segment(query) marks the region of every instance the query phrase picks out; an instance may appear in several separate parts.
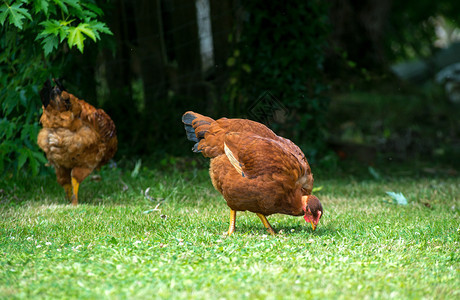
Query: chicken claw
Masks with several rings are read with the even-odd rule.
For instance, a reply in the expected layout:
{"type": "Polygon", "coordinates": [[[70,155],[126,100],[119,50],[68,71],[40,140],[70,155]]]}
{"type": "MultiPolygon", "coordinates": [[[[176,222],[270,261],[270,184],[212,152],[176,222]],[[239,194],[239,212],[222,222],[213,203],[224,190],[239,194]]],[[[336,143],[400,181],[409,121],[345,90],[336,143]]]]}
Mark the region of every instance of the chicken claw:
{"type": "Polygon", "coordinates": [[[236,217],[236,211],[231,209],[230,214],[230,224],[229,229],[227,235],[228,233],[228,237],[229,236],[233,233],[235,229],[236,217]]]}
{"type": "Polygon", "coordinates": [[[269,223],[265,216],[259,213],[257,213],[257,215],[261,220],[264,225],[267,229],[267,230],[271,235],[275,235],[275,232],[269,223]]]}
{"type": "Polygon", "coordinates": [[[71,200],[72,196],[72,185],[70,184],[67,184],[63,185],[63,187],[65,191],[66,196],[68,200],[71,200]]]}
{"type": "Polygon", "coordinates": [[[71,202],[74,206],[78,205],[78,194],[79,184],[77,180],[73,177],[71,178],[72,186],[72,191],[71,202]]]}

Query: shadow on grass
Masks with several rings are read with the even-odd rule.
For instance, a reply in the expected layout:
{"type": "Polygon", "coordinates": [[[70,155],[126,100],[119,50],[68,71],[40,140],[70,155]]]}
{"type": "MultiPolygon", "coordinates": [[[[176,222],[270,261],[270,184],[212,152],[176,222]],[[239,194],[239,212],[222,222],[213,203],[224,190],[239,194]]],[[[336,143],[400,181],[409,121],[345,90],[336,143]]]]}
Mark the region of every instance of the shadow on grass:
{"type": "MultiPolygon", "coordinates": [[[[297,236],[301,235],[314,237],[315,236],[333,236],[337,235],[337,231],[332,225],[328,224],[323,226],[319,225],[314,231],[309,224],[304,225],[298,224],[290,226],[284,224],[280,226],[272,226],[275,231],[276,235],[291,236],[297,236]]],[[[254,235],[261,234],[268,234],[268,231],[264,228],[262,224],[258,225],[246,225],[245,224],[238,226],[234,231],[242,233],[249,232],[254,235]]]]}

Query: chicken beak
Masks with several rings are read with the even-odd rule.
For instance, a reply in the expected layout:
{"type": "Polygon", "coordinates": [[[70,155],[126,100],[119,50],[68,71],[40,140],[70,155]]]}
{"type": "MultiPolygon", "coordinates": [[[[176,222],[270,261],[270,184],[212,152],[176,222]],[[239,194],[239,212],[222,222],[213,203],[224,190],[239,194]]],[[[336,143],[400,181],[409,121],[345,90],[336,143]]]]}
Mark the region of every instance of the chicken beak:
{"type": "Polygon", "coordinates": [[[311,223],[313,231],[314,230],[315,230],[317,226],[314,221],[313,216],[310,215],[312,214],[306,213],[304,216],[305,221],[311,223]]]}

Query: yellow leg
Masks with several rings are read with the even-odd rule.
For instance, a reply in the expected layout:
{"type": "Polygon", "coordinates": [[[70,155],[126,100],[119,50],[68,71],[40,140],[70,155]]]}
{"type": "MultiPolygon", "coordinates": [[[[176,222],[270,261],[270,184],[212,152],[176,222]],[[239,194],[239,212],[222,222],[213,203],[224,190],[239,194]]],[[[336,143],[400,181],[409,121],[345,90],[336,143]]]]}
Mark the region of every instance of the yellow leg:
{"type": "Polygon", "coordinates": [[[259,213],[257,213],[257,215],[261,220],[264,225],[267,229],[268,231],[271,235],[275,235],[275,232],[269,223],[265,216],[259,213]]]}
{"type": "Polygon", "coordinates": [[[229,236],[233,233],[235,229],[236,217],[236,211],[231,209],[230,214],[230,224],[228,232],[228,236],[229,236]]]}
{"type": "Polygon", "coordinates": [[[77,180],[73,177],[71,178],[72,186],[72,191],[71,202],[74,206],[78,205],[78,194],[79,184],[77,180]]]}
{"type": "Polygon", "coordinates": [[[68,200],[71,200],[72,194],[72,185],[70,184],[65,184],[63,187],[65,191],[66,196],[68,200]]]}

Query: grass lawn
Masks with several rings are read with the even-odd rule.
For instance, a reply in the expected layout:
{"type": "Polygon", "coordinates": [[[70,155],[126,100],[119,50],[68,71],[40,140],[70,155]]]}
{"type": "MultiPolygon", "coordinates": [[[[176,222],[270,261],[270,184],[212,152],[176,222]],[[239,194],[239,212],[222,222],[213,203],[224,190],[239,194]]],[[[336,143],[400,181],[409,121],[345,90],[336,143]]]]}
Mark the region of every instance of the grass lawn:
{"type": "Polygon", "coordinates": [[[25,178],[20,181],[6,181],[0,185],[0,298],[77,298],[81,299],[118,298],[219,299],[317,299],[326,298],[341,299],[386,298],[405,299],[460,299],[460,177],[405,178],[357,179],[351,177],[317,176],[315,186],[323,186],[316,194],[322,201],[325,213],[316,231],[300,217],[275,215],[268,218],[278,235],[269,237],[258,217],[251,213],[238,213],[236,233],[230,237],[222,235],[228,228],[229,210],[223,199],[212,187],[206,170],[160,172],[142,168],[137,177],[131,177],[131,171],[103,169],[101,181],[87,179],[81,186],[79,207],[71,207],[64,199],[64,193],[52,177],[25,178]],[[391,203],[385,191],[402,192],[408,200],[408,206],[391,203]]]}

